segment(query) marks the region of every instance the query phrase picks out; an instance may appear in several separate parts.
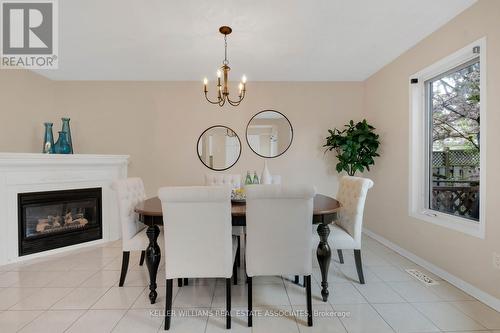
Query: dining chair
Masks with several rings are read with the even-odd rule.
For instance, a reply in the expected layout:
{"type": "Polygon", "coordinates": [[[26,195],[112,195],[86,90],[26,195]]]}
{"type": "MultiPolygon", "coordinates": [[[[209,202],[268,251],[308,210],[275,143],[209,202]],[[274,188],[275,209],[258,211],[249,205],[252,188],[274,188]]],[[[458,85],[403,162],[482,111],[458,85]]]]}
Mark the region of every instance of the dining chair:
{"type": "Polygon", "coordinates": [[[290,186],[272,185],[251,185],[246,187],[246,219],[247,231],[246,270],[248,278],[248,326],[252,327],[252,278],[256,276],[303,275],[306,287],[308,326],[312,326],[312,311],[311,280],[312,264],[311,247],[312,231],[311,226],[313,215],[313,201],[316,191],[313,186],[294,185],[290,186]]]}
{"type": "MultiPolygon", "coordinates": [[[[373,181],[367,178],[345,176],[341,179],[338,192],[336,198],[342,205],[340,210],[337,215],[337,219],[334,224],[330,224],[330,234],[329,238],[330,242],[337,250],[340,263],[344,263],[342,250],[353,250],[356,267],[360,284],[365,284],[362,266],[361,249],[362,233],[363,215],[366,198],[368,190],[374,185],[373,181]]],[[[319,237],[315,231],[314,235],[316,244],[319,244],[319,237]]]]}
{"type": "Polygon", "coordinates": [[[231,186],[232,189],[240,188],[241,186],[241,175],[239,174],[215,174],[211,173],[213,174],[206,174],[205,177],[205,185],[210,186],[217,186],[226,185],[231,186]]]}
{"type": "Polygon", "coordinates": [[[170,328],[172,312],[172,279],[185,277],[196,278],[226,278],[226,328],[231,328],[231,277],[237,278],[236,273],[235,257],[238,250],[236,238],[231,236],[231,188],[227,186],[194,186],[192,187],[168,187],[160,188],[158,194],[162,204],[163,218],[168,223],[164,233],[165,245],[165,264],[166,280],[165,331],[170,328]]]}
{"type": "Polygon", "coordinates": [[[149,240],[146,234],[146,226],[138,220],[137,214],[133,211],[135,206],[146,198],[143,182],[140,178],[129,178],[120,180],[113,181],[112,187],[116,193],[119,213],[119,217],[122,229],[122,252],[123,250],[121,273],[119,283],[121,288],[124,284],[128,269],[130,253],[132,251],[141,251],[140,264],[142,266],[144,262],[145,254],[145,250],[149,244],[149,240]]]}
{"type": "MultiPolygon", "coordinates": [[[[220,186],[225,185],[230,186],[233,190],[236,189],[241,188],[241,174],[219,174],[209,173],[205,175],[205,186],[220,186]]],[[[232,235],[236,236],[238,241],[238,248],[240,249],[244,248],[245,231],[245,227],[241,226],[232,226],[232,235]]],[[[241,260],[239,252],[237,258],[238,258],[237,262],[238,266],[241,266],[241,260]]]]}

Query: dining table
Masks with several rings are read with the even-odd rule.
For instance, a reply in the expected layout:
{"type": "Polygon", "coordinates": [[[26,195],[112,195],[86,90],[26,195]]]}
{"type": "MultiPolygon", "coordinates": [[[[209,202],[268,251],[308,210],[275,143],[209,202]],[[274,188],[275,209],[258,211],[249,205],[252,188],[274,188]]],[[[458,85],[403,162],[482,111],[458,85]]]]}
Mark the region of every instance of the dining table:
{"type": "MultiPolygon", "coordinates": [[[[168,221],[164,221],[161,202],[158,197],[154,197],[145,200],[137,204],[134,211],[138,214],[139,220],[147,226],[146,234],[149,240],[145,258],[150,278],[149,291],[150,289],[149,297],[151,304],[155,303],[157,296],[157,285],[156,281],[157,273],[161,258],[161,250],[157,242],[160,231],[159,226],[163,225],[166,230],[168,230],[168,221]]],[[[329,296],[328,285],[328,274],[331,257],[331,249],[327,239],[330,233],[329,224],[336,220],[337,214],[341,207],[341,203],[332,197],[320,194],[316,194],[314,199],[312,224],[317,224],[317,232],[319,236],[319,243],[316,252],[317,258],[321,273],[321,293],[323,301],[326,302],[329,296]]],[[[244,201],[240,202],[231,201],[232,226],[246,226],[246,205],[244,201]]]]}

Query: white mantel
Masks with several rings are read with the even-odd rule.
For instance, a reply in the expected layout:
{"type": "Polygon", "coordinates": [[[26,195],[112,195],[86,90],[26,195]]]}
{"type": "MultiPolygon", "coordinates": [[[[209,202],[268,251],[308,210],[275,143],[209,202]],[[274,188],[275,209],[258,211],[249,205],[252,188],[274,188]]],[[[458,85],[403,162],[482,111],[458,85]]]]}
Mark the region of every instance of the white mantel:
{"type": "Polygon", "coordinates": [[[110,186],[113,180],[127,177],[128,155],[89,155],[79,154],[69,155],[17,153],[0,153],[0,265],[15,262],[23,259],[36,257],[51,253],[64,251],[93,243],[119,239],[121,234],[118,217],[116,200],[110,186]],[[32,255],[20,257],[18,255],[18,216],[17,197],[18,193],[62,190],[86,188],[102,187],[102,216],[103,240],[76,245],[32,255]]]}

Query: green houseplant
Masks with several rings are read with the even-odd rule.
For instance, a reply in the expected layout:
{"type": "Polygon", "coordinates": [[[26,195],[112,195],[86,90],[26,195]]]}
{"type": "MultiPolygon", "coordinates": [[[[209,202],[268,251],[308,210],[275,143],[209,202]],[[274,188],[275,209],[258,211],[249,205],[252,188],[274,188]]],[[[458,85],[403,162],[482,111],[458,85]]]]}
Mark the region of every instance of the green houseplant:
{"type": "Polygon", "coordinates": [[[342,130],[337,129],[329,130],[330,135],[326,139],[326,143],[323,147],[327,147],[327,151],[335,150],[338,161],[336,168],[337,172],[346,171],[349,176],[354,176],[357,171],[363,172],[365,169],[369,171],[371,165],[374,165],[374,158],[380,155],[377,152],[380,144],[379,139],[379,135],[374,132],[375,128],[366,122],[366,118],[364,120],[355,124],[353,120],[344,126],[345,128],[342,130]]]}

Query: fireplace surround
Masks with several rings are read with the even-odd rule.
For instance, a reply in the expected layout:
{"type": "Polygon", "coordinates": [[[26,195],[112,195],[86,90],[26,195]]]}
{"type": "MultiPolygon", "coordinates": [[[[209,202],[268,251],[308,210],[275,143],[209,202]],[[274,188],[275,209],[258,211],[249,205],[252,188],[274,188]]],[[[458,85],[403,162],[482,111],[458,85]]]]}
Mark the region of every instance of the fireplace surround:
{"type": "Polygon", "coordinates": [[[74,189],[58,191],[31,192],[18,194],[18,207],[19,255],[21,256],[100,239],[102,238],[102,188],[89,188],[87,189],[74,189]]]}
{"type": "MultiPolygon", "coordinates": [[[[115,194],[111,187],[113,180],[127,178],[128,155],[95,155],[79,154],[69,155],[47,154],[11,153],[0,153],[0,266],[25,260],[41,257],[118,239],[122,236],[118,214],[118,205],[115,194]],[[30,254],[21,255],[19,245],[19,209],[18,204],[19,194],[61,191],[80,189],[96,189],[101,188],[101,228],[102,236],[95,240],[67,246],[53,247],[53,249],[30,254]]],[[[66,218],[67,210],[62,213],[51,213],[41,219],[38,230],[56,234],[62,231],[58,229],[64,220],[61,214],[66,218]]],[[[82,209],[75,208],[71,213],[72,222],[68,224],[68,228],[78,229],[80,224],[86,225],[91,222],[79,220],[82,209]]],[[[78,230],[64,230],[70,238],[77,238],[78,230]]],[[[36,235],[40,240],[42,235],[36,235]]],[[[94,228],[94,237],[97,233],[94,228]]]]}

